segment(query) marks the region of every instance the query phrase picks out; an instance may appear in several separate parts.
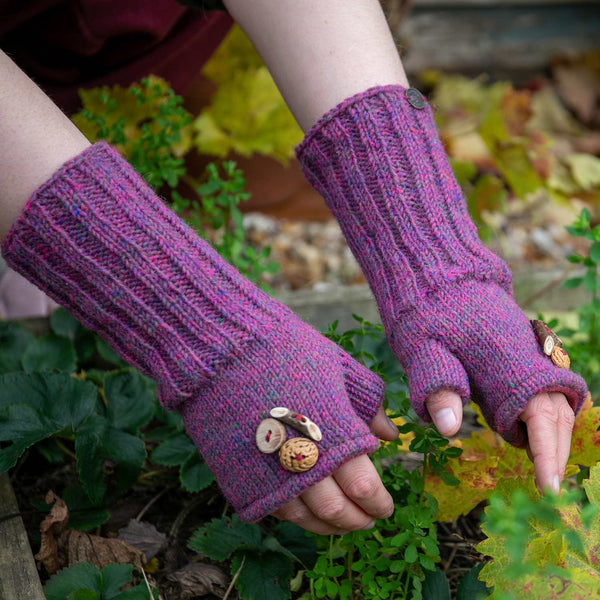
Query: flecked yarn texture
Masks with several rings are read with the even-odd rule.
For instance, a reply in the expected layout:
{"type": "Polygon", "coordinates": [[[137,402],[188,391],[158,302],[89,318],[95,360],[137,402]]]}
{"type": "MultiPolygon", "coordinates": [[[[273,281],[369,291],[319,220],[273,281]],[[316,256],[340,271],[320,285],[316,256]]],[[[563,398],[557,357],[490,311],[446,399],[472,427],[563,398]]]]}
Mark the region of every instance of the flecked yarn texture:
{"type": "MultiPolygon", "coordinates": [[[[269,297],[244,278],[171,211],[116,152],[104,143],[98,143],[67,163],[34,193],[1,245],[7,263],[72,312],[82,322],[105,338],[119,355],[156,380],[159,398],[166,408],[181,410],[188,432],[213,471],[227,499],[244,520],[259,520],[334,471],[351,457],[376,450],[378,442],[365,424],[373,417],[383,398],[383,381],[303,322],[288,308],[269,297]],[[284,406],[304,414],[318,424],[323,433],[317,465],[303,474],[290,473],[280,466],[277,455],[261,454],[255,444],[255,428],[274,406],[284,406]]],[[[288,428],[288,439],[300,434],[288,428]]]]}
{"type": "Polygon", "coordinates": [[[520,447],[526,443],[526,431],[518,417],[531,397],[542,391],[564,392],[575,412],[581,407],[587,393],[585,382],[577,374],[555,367],[541,351],[527,318],[513,301],[510,271],[504,262],[481,244],[438,135],[430,106],[425,101],[420,109],[410,104],[406,89],[398,85],[373,88],[346,100],[316,122],[296,151],[307,178],[322,196],[337,219],[374,292],[391,347],[408,374],[411,402],[421,417],[431,420],[424,403],[429,394],[441,388],[454,389],[466,403],[471,396],[478,402],[488,423],[509,442],[520,447]]]}

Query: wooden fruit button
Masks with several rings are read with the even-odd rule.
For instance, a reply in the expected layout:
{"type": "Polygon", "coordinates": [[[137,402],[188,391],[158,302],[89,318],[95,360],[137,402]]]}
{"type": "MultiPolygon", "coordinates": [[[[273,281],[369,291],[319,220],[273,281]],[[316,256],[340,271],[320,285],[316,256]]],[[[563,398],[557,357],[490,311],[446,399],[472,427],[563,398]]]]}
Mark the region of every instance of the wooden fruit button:
{"type": "Polygon", "coordinates": [[[530,322],[537,339],[543,351],[547,356],[552,357],[555,347],[562,348],[563,344],[559,337],[541,320],[531,320],[530,322]]]}
{"type": "Polygon", "coordinates": [[[306,471],[310,469],[316,464],[318,457],[318,449],[315,443],[305,438],[293,438],[284,443],[279,452],[280,462],[283,468],[289,471],[298,473],[306,471]]]}
{"type": "Polygon", "coordinates": [[[274,407],[270,412],[271,416],[301,432],[318,442],[322,440],[322,434],[320,428],[313,422],[305,416],[290,410],[284,407],[274,407]]]}
{"type": "Polygon", "coordinates": [[[552,352],[551,357],[552,362],[557,366],[561,368],[569,369],[570,365],[570,358],[565,350],[557,346],[555,346],[552,352]]]}
{"type": "Polygon", "coordinates": [[[275,419],[264,419],[259,425],[256,431],[256,443],[259,450],[264,453],[269,454],[276,452],[284,443],[286,439],[286,433],[284,425],[275,419]]]}

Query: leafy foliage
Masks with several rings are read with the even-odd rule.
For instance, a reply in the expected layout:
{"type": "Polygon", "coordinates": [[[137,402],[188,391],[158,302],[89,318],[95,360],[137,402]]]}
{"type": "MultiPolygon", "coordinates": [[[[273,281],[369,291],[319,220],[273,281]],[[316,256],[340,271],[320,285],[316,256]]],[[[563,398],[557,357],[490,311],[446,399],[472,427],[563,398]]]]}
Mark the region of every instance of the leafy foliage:
{"type": "Polygon", "coordinates": [[[218,86],[209,104],[193,122],[195,134],[194,144],[201,153],[225,158],[231,151],[246,157],[255,153],[271,156],[284,163],[293,156],[293,147],[302,140],[302,132],[280,94],[269,72],[249,40],[238,26],[234,26],[222,44],[204,67],[203,73],[218,86]]]}
{"type": "Polygon", "coordinates": [[[211,485],[215,479],[184,430],[179,415],[168,415],[158,406],[154,383],[130,367],[122,368],[122,361],[115,357],[116,364],[110,362],[114,355],[106,350],[105,343],[81,325],[64,309],[58,309],[50,319],[53,334],[35,338],[17,323],[0,323],[0,338],[3,342],[0,354],[0,462],[0,471],[5,471],[13,466],[26,449],[34,445],[42,456],[51,462],[62,461],[66,455],[75,458],[81,487],[67,488],[64,499],[74,512],[70,526],[87,529],[105,522],[109,515],[104,506],[116,495],[124,493],[142,476],[147,460],[147,446],[159,440],[157,464],[179,467],[179,481],[186,490],[194,492],[211,485]],[[110,370],[94,368],[86,371],[83,366],[101,363],[110,370]],[[66,353],[69,357],[68,362],[61,359],[66,353]]]}
{"type": "Polygon", "coordinates": [[[189,547],[213,560],[225,560],[233,555],[231,570],[233,576],[237,575],[236,586],[243,600],[261,600],[265,598],[276,600],[285,600],[290,598],[290,582],[293,572],[294,562],[304,566],[313,562],[316,551],[313,541],[298,528],[289,524],[281,524],[277,527],[284,527],[283,536],[278,538],[273,535],[263,536],[258,525],[243,523],[235,516],[231,518],[215,519],[195,532],[188,542],[189,547]],[[288,548],[281,542],[286,539],[292,542],[288,548]],[[291,529],[299,530],[292,534],[291,529]]]}
{"type": "MultiPolygon", "coordinates": [[[[123,564],[109,564],[101,570],[87,562],[79,562],[61,571],[55,575],[45,584],[44,589],[47,600],[148,600],[149,596],[148,587],[144,584],[133,586],[121,591],[124,586],[131,586],[134,566],[123,564]]],[[[158,593],[153,589],[152,597],[157,599],[158,593]]]]}
{"type": "Polygon", "coordinates": [[[539,496],[531,480],[520,482],[509,480],[499,482],[495,493],[490,499],[482,529],[490,537],[478,545],[479,551],[493,558],[482,570],[479,578],[495,588],[490,598],[506,599],[513,598],[587,598],[597,596],[600,591],[600,573],[598,555],[600,540],[600,522],[597,517],[600,497],[600,465],[590,470],[590,478],[582,483],[588,500],[582,506],[578,490],[566,492],[559,496],[539,496]]]}

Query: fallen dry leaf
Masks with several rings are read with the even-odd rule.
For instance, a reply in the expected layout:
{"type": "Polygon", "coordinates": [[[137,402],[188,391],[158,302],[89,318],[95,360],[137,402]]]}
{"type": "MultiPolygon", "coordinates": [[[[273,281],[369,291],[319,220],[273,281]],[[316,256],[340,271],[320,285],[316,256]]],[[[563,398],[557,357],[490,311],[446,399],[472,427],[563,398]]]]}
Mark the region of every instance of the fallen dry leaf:
{"type": "Polygon", "coordinates": [[[66,529],[69,516],[68,506],[53,491],[49,491],[45,499],[48,504],[54,503],[53,507],[40,526],[41,536],[41,545],[40,550],[34,557],[39,561],[38,569],[42,564],[50,576],[62,568],[77,562],[85,561],[95,565],[101,569],[109,563],[121,563],[132,564],[140,571],[144,562],[144,553],[119,539],[109,539],[71,529],[66,529]]]}
{"type": "Polygon", "coordinates": [[[173,584],[172,597],[183,600],[208,594],[212,594],[220,598],[224,596],[227,585],[227,577],[219,567],[213,565],[201,563],[189,563],[184,567],[168,575],[167,579],[173,584]]]}
{"type": "Polygon", "coordinates": [[[145,556],[145,563],[148,563],[165,545],[168,537],[163,533],[158,531],[154,525],[150,523],[137,521],[136,519],[131,519],[126,527],[120,529],[117,537],[131,546],[143,552],[145,556]]]}
{"type": "Polygon", "coordinates": [[[41,538],[41,544],[39,552],[35,555],[35,559],[44,565],[49,575],[53,574],[61,568],[58,549],[57,538],[65,529],[68,521],[69,515],[68,508],[64,501],[57,496],[51,489],[45,497],[45,503],[50,504],[55,503],[49,514],[45,517],[40,526],[41,538]]]}

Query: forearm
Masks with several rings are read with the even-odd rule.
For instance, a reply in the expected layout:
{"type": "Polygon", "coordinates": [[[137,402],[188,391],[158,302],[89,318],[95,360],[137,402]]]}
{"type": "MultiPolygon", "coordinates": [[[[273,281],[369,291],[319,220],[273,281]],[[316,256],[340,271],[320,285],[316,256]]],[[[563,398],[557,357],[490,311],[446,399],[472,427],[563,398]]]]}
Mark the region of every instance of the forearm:
{"type": "Polygon", "coordinates": [[[19,69],[7,55],[0,51],[0,238],[3,239],[32,193],[45,181],[67,160],[77,155],[90,144],[87,139],[38,87],[19,69]]]}
{"type": "Polygon", "coordinates": [[[228,10],[247,34],[267,65],[288,105],[301,127],[306,131],[326,112],[346,98],[374,86],[392,84],[408,85],[402,65],[382,10],[377,0],[311,0],[296,1],[292,0],[224,0],[228,10]]]}

